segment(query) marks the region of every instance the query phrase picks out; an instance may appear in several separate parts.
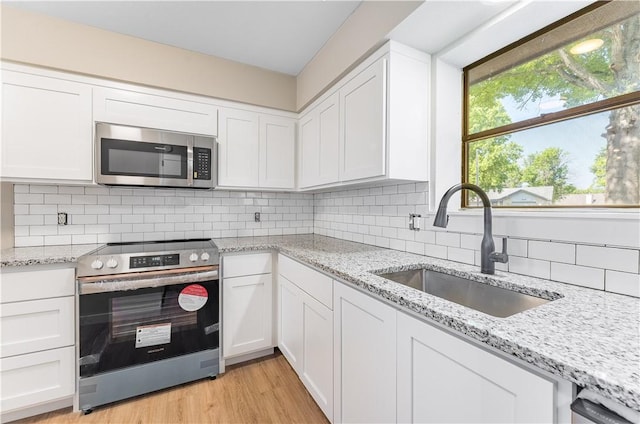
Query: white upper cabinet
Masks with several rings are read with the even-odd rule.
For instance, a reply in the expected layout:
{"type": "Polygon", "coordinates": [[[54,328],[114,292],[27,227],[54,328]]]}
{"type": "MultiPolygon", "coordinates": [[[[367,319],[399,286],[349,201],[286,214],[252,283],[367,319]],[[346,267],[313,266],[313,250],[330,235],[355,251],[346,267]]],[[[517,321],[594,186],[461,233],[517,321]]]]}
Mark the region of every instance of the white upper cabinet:
{"type": "Polygon", "coordinates": [[[300,188],[307,189],[389,180],[427,181],[429,173],[428,164],[429,74],[430,59],[428,55],[394,42],[389,42],[365,60],[336,84],[324,95],[302,113],[299,125],[299,162],[300,188]]]}
{"type": "Polygon", "coordinates": [[[260,163],[259,168],[260,172],[259,187],[272,188],[293,189],[295,185],[295,120],[276,116],[265,115],[261,115],[259,119],[259,149],[260,163]]]}
{"type": "Polygon", "coordinates": [[[6,181],[69,181],[92,182],[92,133],[91,86],[85,84],[39,75],[2,70],[2,121],[0,171],[0,176],[6,181]]]}
{"type": "Polygon", "coordinates": [[[284,189],[293,190],[295,186],[295,119],[236,109],[222,108],[220,112],[219,159],[219,186],[226,188],[233,188],[284,189]]]}
{"type": "Polygon", "coordinates": [[[95,87],[94,92],[94,120],[98,122],[104,122],[143,127],[215,136],[218,132],[217,119],[217,107],[208,104],[192,101],[188,101],[161,95],[156,95],[127,90],[101,87],[95,87]]]}
{"type": "Polygon", "coordinates": [[[259,164],[260,160],[259,147],[258,113],[226,108],[220,111],[220,118],[219,154],[218,182],[220,186],[259,187],[259,164]]]}
{"type": "Polygon", "coordinates": [[[299,188],[306,188],[321,185],[339,182],[339,167],[340,135],[339,122],[340,118],[339,111],[339,98],[338,93],[334,93],[301,118],[299,122],[299,188]]]}
{"type": "Polygon", "coordinates": [[[386,58],[382,58],[367,68],[345,84],[340,90],[340,107],[342,111],[342,128],[340,142],[340,174],[343,180],[355,180],[365,178],[384,176],[385,168],[386,139],[385,135],[386,119],[385,113],[386,109],[386,74],[387,62],[386,58]]]}

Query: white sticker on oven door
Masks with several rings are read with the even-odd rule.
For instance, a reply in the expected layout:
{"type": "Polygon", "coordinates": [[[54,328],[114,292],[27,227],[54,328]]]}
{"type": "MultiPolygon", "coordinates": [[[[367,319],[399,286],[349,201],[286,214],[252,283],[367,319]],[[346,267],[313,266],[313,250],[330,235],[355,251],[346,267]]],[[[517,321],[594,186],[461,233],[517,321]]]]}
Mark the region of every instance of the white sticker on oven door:
{"type": "Polygon", "coordinates": [[[135,348],[141,348],[170,343],[171,339],[171,323],[165,323],[159,324],[140,326],[136,327],[136,341],[135,348]]]}
{"type": "Polygon", "coordinates": [[[206,289],[201,285],[197,284],[191,284],[182,289],[178,297],[178,302],[180,306],[183,310],[191,312],[196,311],[202,308],[206,303],[208,299],[208,293],[206,289]]]}

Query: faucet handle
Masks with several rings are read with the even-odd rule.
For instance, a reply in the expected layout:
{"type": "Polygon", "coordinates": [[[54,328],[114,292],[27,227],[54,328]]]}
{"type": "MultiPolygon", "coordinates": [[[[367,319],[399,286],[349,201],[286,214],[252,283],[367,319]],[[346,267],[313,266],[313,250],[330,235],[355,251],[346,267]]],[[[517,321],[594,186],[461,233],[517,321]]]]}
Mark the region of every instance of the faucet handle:
{"type": "Polygon", "coordinates": [[[496,252],[492,252],[490,255],[490,260],[494,262],[506,263],[508,262],[507,245],[507,238],[503,236],[502,241],[502,252],[500,253],[496,252]]]}

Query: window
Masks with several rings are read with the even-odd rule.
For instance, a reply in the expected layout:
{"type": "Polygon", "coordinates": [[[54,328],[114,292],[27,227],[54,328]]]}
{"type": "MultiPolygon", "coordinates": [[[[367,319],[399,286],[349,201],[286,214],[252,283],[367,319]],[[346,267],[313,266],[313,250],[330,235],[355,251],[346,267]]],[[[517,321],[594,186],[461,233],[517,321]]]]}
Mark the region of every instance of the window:
{"type": "MultiPolygon", "coordinates": [[[[613,0],[608,2],[598,2],[552,25],[465,68],[464,73],[463,180],[478,185],[486,191],[495,207],[639,207],[640,200],[640,1],[613,0]]],[[[462,206],[472,207],[478,204],[476,196],[468,191],[462,206]]]]}

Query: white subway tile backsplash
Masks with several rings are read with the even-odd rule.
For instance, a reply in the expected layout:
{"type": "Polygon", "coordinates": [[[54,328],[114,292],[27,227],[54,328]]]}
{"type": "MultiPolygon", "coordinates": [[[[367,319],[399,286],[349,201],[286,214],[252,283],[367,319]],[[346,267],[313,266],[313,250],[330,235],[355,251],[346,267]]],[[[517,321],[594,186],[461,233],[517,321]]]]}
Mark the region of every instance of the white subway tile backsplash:
{"type": "MultiPolygon", "coordinates": [[[[433,230],[431,224],[433,217],[428,205],[428,183],[407,183],[315,194],[229,191],[201,191],[177,189],[129,188],[85,186],[62,186],[14,184],[15,246],[30,246],[76,243],[97,243],[201,237],[232,237],[313,233],[465,263],[479,265],[482,234],[473,233],[471,228],[433,230]],[[420,232],[407,229],[409,213],[422,213],[420,232]],[[57,225],[57,212],[67,212],[70,225],[57,225]],[[261,212],[262,222],[256,223],[253,218],[255,212],[261,212]]],[[[636,248],[593,246],[562,241],[509,238],[508,251],[510,259],[508,264],[496,263],[496,269],[597,288],[628,295],[640,296],[640,250],[636,248]]],[[[501,250],[501,238],[495,237],[496,250],[501,250]]]]}
{"type": "Polygon", "coordinates": [[[528,244],[527,240],[519,239],[508,238],[507,247],[507,254],[511,255],[523,257],[528,257],[528,244]]]}
{"type": "Polygon", "coordinates": [[[509,261],[509,271],[514,273],[533,276],[539,278],[550,279],[550,262],[541,260],[518,257],[519,256],[510,256],[509,261]]]}
{"type": "Polygon", "coordinates": [[[33,225],[29,227],[29,232],[31,236],[35,236],[44,235],[42,236],[56,235],[58,234],[56,226],[48,225],[39,226],[35,225],[33,225]]]}
{"type": "Polygon", "coordinates": [[[44,236],[15,236],[15,247],[40,246],[44,244],[44,236]]]}
{"type": "Polygon", "coordinates": [[[72,236],[68,235],[55,235],[51,236],[45,236],[44,239],[44,244],[47,245],[54,245],[71,244],[72,240],[72,236]]]}
{"type": "Polygon", "coordinates": [[[425,244],[425,255],[443,259],[447,259],[447,247],[442,245],[432,244],[425,244]]]}
{"type": "Polygon", "coordinates": [[[639,273],[640,257],[640,250],[634,249],[625,249],[584,245],[578,245],[577,248],[576,264],[633,273],[639,273]]]}
{"type": "Polygon", "coordinates": [[[172,238],[239,236],[306,233],[313,232],[314,203],[312,194],[245,192],[201,191],[174,189],[130,188],[86,186],[16,185],[14,189],[16,240],[22,246],[52,244],[102,243],[112,241],[133,241],[172,238]],[[68,213],[70,225],[57,226],[57,211],[68,213]],[[263,222],[254,225],[253,212],[262,212],[263,222]]]}
{"type": "Polygon", "coordinates": [[[58,186],[58,193],[61,194],[84,194],[85,192],[85,187],[81,186],[58,186]]]}
{"type": "MultiPolygon", "coordinates": [[[[43,204],[45,195],[41,194],[31,194],[15,193],[14,198],[15,204],[43,204]]],[[[46,195],[49,196],[54,196],[52,195],[46,195]]]]}
{"type": "Polygon", "coordinates": [[[461,239],[461,234],[452,232],[444,232],[440,231],[436,233],[436,244],[452,247],[460,247],[461,239]]]}
{"type": "Polygon", "coordinates": [[[528,257],[536,259],[541,259],[556,262],[561,262],[569,264],[574,264],[576,255],[576,244],[550,242],[530,240],[528,244],[528,257]]]}
{"type": "Polygon", "coordinates": [[[14,222],[16,226],[20,226],[43,225],[44,223],[44,215],[15,215],[14,222]]]}
{"type": "Polygon", "coordinates": [[[29,189],[30,194],[31,193],[52,193],[57,194],[58,192],[58,186],[50,185],[31,185],[29,189]]]}
{"type": "Polygon", "coordinates": [[[551,262],[551,280],[563,282],[601,290],[604,290],[605,286],[605,273],[603,269],[566,264],[565,263],[551,262]]]}
{"type": "Polygon", "coordinates": [[[454,247],[447,247],[447,259],[452,261],[465,263],[474,265],[475,261],[475,257],[474,250],[465,249],[454,247]]]}
{"type": "Polygon", "coordinates": [[[98,242],[98,238],[96,234],[88,234],[84,235],[72,235],[72,244],[87,244],[96,243],[98,242]]]}
{"type": "Polygon", "coordinates": [[[640,274],[627,273],[609,270],[605,270],[605,290],[607,291],[638,297],[640,297],[640,274]]]}

